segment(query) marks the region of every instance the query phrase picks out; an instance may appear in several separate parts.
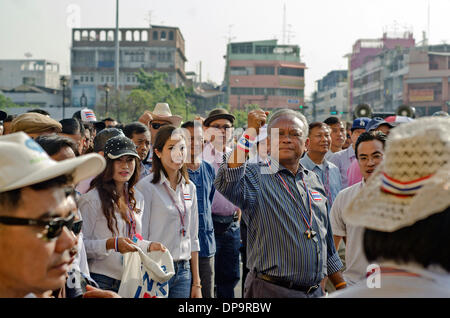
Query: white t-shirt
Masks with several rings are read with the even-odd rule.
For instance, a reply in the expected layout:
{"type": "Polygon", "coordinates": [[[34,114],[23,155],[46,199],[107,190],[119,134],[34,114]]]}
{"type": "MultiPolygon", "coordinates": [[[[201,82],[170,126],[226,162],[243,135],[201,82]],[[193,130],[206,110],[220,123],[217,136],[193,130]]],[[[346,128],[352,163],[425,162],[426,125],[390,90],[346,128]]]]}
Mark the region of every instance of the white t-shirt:
{"type": "Polygon", "coordinates": [[[332,227],[333,235],[346,237],[345,257],[346,269],[343,274],[344,278],[349,285],[353,284],[365,277],[367,268],[369,264],[363,252],[363,238],[364,228],[362,227],[349,225],[344,222],[342,215],[348,205],[358,194],[364,184],[362,181],[339,192],[334,202],[330,211],[331,227],[332,227]]]}
{"type": "Polygon", "coordinates": [[[415,274],[419,276],[411,276],[407,274],[379,274],[379,286],[374,285],[375,279],[368,284],[366,278],[354,285],[342,290],[331,293],[328,297],[331,298],[450,298],[450,273],[446,272],[441,269],[423,269],[416,265],[401,265],[393,263],[382,263],[381,266],[405,270],[410,274],[415,274]]]}

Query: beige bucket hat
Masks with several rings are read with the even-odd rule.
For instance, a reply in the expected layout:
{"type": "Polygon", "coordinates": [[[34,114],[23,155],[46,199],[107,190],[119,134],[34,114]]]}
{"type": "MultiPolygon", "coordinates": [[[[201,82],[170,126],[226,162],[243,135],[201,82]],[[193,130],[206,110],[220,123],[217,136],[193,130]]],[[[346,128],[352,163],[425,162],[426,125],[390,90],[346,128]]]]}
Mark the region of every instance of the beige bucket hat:
{"type": "Polygon", "coordinates": [[[0,136],[0,192],[4,192],[24,187],[46,181],[65,174],[72,174],[75,184],[83,180],[97,175],[103,171],[106,165],[105,159],[101,156],[97,154],[89,154],[57,162],[51,159],[43,149],[31,138],[23,132],[0,136]]]}
{"type": "Polygon", "coordinates": [[[169,105],[166,103],[157,103],[155,107],[153,112],[150,112],[151,116],[152,116],[152,120],[162,120],[171,122],[175,127],[179,127],[181,123],[182,119],[182,117],[177,115],[172,115],[169,105]]]}
{"type": "Polygon", "coordinates": [[[450,205],[450,118],[424,117],[411,122],[403,124],[393,129],[386,143],[384,159],[358,195],[349,205],[343,215],[344,220],[350,224],[384,232],[392,232],[411,225],[436,213],[443,211],[450,205]]]}

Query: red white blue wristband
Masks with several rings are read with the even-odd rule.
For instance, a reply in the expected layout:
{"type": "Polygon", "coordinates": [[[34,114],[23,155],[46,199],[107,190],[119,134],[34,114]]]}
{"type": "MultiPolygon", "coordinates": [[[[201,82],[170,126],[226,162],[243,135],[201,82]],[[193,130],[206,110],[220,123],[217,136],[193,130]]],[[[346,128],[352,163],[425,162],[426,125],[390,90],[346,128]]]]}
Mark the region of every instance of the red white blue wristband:
{"type": "Polygon", "coordinates": [[[116,237],[115,239],[114,246],[116,252],[119,252],[118,243],[118,239],[120,238],[116,237]]]}
{"type": "Polygon", "coordinates": [[[242,150],[246,152],[246,153],[249,152],[252,147],[254,143],[255,138],[252,138],[248,135],[244,134],[238,141],[237,143],[237,147],[242,150]]]}

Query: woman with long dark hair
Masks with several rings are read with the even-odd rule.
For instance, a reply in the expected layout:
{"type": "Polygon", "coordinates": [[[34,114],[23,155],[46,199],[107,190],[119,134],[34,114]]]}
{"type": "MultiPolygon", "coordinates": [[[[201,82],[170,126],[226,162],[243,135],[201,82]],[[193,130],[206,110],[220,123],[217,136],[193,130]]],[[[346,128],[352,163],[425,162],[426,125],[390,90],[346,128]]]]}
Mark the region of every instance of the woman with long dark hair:
{"type": "Polygon", "coordinates": [[[195,185],[190,181],[185,164],[186,156],[186,143],[182,130],[170,125],[160,128],[157,134],[153,146],[153,159],[152,174],[140,180],[136,187],[143,195],[146,203],[142,220],[143,228],[143,237],[148,240],[161,242],[169,249],[174,261],[175,274],[169,281],[169,298],[201,298],[200,278],[198,268],[198,252],[200,248],[198,237],[198,216],[196,192],[195,185]]]}
{"type": "Polygon", "coordinates": [[[104,153],[107,164],[104,171],[92,180],[89,192],[81,196],[79,203],[79,208],[82,215],[84,240],[92,278],[97,282],[102,289],[118,292],[123,271],[123,261],[122,254],[137,251],[136,246],[140,247],[143,251],[166,250],[160,243],[143,240],[141,234],[141,220],[144,203],[143,197],[134,187],[139,179],[139,157],[136,151],[134,143],[126,137],[119,135],[108,140],[105,146],[104,153]]]}

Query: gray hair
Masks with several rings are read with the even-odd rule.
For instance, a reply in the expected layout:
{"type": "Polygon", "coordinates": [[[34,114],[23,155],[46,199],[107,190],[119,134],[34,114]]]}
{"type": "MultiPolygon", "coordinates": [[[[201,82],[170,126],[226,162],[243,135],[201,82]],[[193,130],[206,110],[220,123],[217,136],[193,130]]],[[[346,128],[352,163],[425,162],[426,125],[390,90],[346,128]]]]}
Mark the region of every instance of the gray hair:
{"type": "Polygon", "coordinates": [[[303,124],[302,133],[303,131],[303,139],[307,139],[309,132],[307,120],[305,116],[299,112],[295,111],[291,109],[280,109],[276,111],[270,116],[267,126],[267,129],[268,133],[269,133],[273,125],[276,120],[282,117],[287,117],[292,119],[296,118],[300,120],[303,124]]]}

